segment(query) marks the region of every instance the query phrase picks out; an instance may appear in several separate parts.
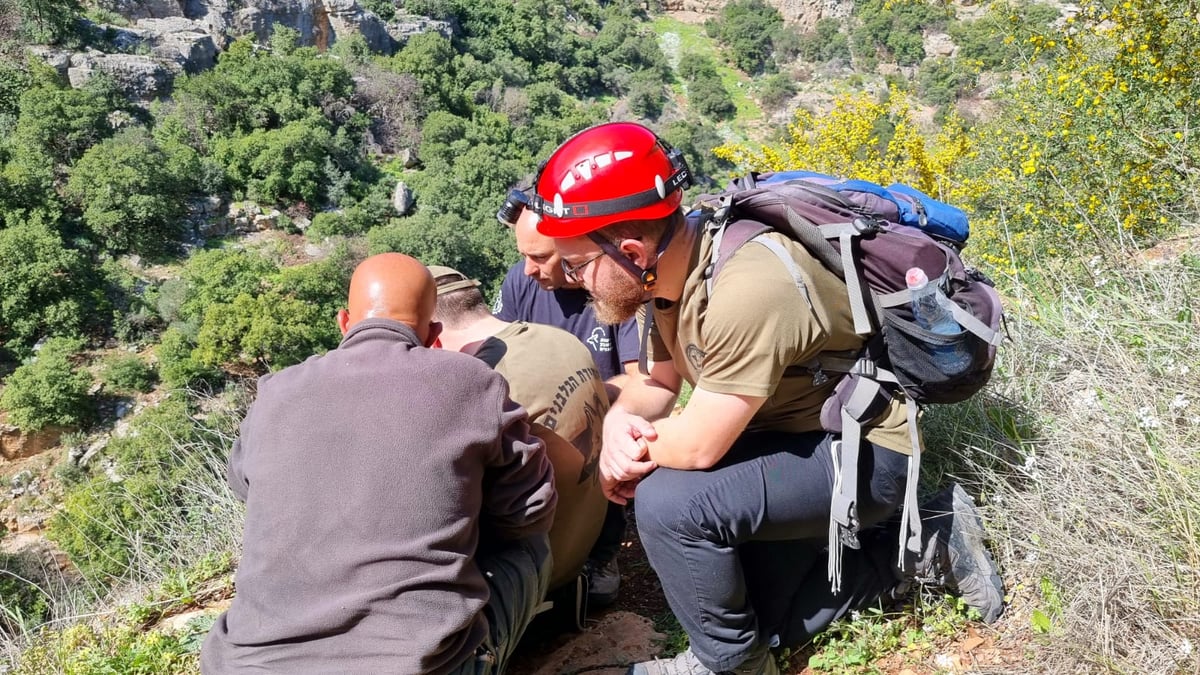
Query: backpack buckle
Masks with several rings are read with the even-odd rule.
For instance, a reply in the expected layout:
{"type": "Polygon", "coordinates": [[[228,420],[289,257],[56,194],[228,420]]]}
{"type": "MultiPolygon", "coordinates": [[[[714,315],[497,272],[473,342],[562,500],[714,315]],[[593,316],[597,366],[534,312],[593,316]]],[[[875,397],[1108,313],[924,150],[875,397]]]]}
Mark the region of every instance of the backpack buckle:
{"type": "Polygon", "coordinates": [[[871,218],[861,217],[856,217],[851,223],[851,225],[857,235],[872,234],[878,232],[881,226],[879,221],[871,218]]]}
{"type": "Polygon", "coordinates": [[[867,379],[876,379],[878,372],[877,365],[873,360],[866,358],[860,358],[852,368],[851,372],[867,379]]]}

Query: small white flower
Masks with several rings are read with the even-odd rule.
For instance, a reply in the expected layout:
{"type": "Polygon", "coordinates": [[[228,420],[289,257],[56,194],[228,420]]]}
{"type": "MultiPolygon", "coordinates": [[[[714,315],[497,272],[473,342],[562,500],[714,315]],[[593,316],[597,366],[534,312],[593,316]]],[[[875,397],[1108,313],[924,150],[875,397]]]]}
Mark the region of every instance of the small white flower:
{"type": "Polygon", "coordinates": [[[1137,410],[1138,426],[1143,429],[1155,429],[1160,426],[1160,422],[1153,414],[1151,408],[1147,406],[1143,406],[1137,410]]]}
{"type": "Polygon", "coordinates": [[[1190,373],[1190,366],[1185,365],[1181,365],[1179,369],[1179,373],[1182,375],[1186,375],[1190,373]]]}
{"type": "Polygon", "coordinates": [[[1169,404],[1169,409],[1173,412],[1179,412],[1186,408],[1190,405],[1190,400],[1182,393],[1178,393],[1169,404]]]}
{"type": "Polygon", "coordinates": [[[1179,650],[1181,656],[1186,657],[1190,656],[1193,651],[1193,644],[1185,637],[1180,645],[1179,650]]]}
{"type": "Polygon", "coordinates": [[[1080,409],[1096,409],[1100,408],[1100,404],[1098,392],[1094,389],[1089,388],[1075,392],[1071,396],[1073,406],[1080,409]]]}

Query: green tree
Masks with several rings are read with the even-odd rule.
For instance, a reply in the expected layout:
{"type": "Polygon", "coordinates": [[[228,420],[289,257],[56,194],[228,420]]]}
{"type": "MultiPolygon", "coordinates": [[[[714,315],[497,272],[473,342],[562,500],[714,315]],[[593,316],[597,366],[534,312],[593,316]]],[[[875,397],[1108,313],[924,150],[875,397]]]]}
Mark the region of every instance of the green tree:
{"type": "Polygon", "coordinates": [[[642,118],[655,119],[661,114],[666,98],[666,91],[661,78],[652,71],[640,71],[633,76],[630,90],[628,96],[630,111],[642,118]]]}
{"type": "MultiPolygon", "coordinates": [[[[187,289],[174,314],[174,319],[183,321],[198,320],[206,308],[214,304],[231,302],[243,292],[255,296],[264,286],[265,279],[279,270],[274,263],[253,251],[234,249],[199,250],[186,263],[180,277],[187,289]]],[[[173,320],[169,313],[164,311],[164,319],[173,320]]]]}
{"type": "Polygon", "coordinates": [[[39,148],[15,140],[6,145],[0,140],[0,226],[14,226],[22,224],[34,224],[55,228],[62,216],[64,207],[55,189],[56,182],[55,169],[52,158],[39,148]]]}
{"type": "Polygon", "coordinates": [[[244,192],[249,198],[272,203],[284,198],[316,203],[320,200],[325,186],[322,168],[325,159],[335,148],[335,139],[325,120],[317,117],[310,117],[303,120],[293,121],[278,129],[256,129],[244,135],[217,140],[214,149],[214,158],[226,168],[227,181],[233,187],[244,192]]]}
{"type": "Polygon", "coordinates": [[[205,313],[196,342],[195,358],[203,365],[225,368],[241,365],[258,371],[275,370],[297,363],[314,354],[323,352],[337,345],[336,332],[331,315],[321,313],[319,306],[304,302],[274,287],[258,296],[239,295],[232,302],[212,306],[205,313]]]}
{"type": "Polygon", "coordinates": [[[45,152],[57,163],[70,164],[79,158],[88,148],[111,135],[112,129],[108,122],[109,113],[125,107],[111,82],[103,77],[92,77],[83,89],[63,88],[58,85],[43,83],[24,92],[19,99],[19,118],[13,133],[13,140],[20,146],[45,152]]]}
{"type": "Polygon", "coordinates": [[[272,51],[258,50],[249,37],[236,41],[225,51],[215,69],[177,80],[174,95],[184,112],[202,117],[200,124],[210,134],[246,133],[259,129],[275,129],[324,113],[331,124],[340,120],[354,91],[352,75],[345,65],[310,48],[295,47],[297,35],[292,29],[278,28],[272,42],[272,51]]]}
{"type": "Polygon", "coordinates": [[[36,431],[48,425],[75,427],[84,426],[92,420],[94,412],[88,393],[93,379],[86,370],[75,365],[72,360],[83,345],[80,339],[59,337],[47,340],[31,361],[19,367],[7,378],[6,385],[0,395],[0,408],[8,412],[10,422],[26,432],[36,431]]]}
{"type": "Polygon", "coordinates": [[[918,93],[925,102],[937,106],[944,106],[952,103],[971,89],[974,85],[976,80],[974,72],[966,66],[963,60],[955,58],[938,58],[923,61],[918,71],[917,84],[918,93]]]}
{"type": "Polygon", "coordinates": [[[89,315],[95,316],[102,309],[91,295],[89,285],[92,279],[87,262],[81,254],[65,247],[59,235],[43,227],[34,225],[20,225],[0,230],[0,340],[6,349],[18,355],[25,355],[40,337],[75,333],[83,328],[89,315]]]}
{"type": "Polygon", "coordinates": [[[677,67],[678,75],[688,83],[702,77],[717,77],[718,73],[712,59],[706,55],[693,52],[686,52],[681,57],[677,67]]]}
{"type": "Polygon", "coordinates": [[[157,379],[154,369],[141,358],[133,354],[122,354],[107,359],[100,374],[100,379],[107,389],[123,394],[145,393],[150,391],[157,379]]]}
{"type": "Polygon", "coordinates": [[[171,250],[180,237],[180,222],[185,213],[186,176],[173,175],[168,157],[144,128],[133,127],[90,148],[71,169],[65,194],[83,210],[83,221],[110,251],[155,255],[171,250]]]}
{"type": "Polygon", "coordinates": [[[184,388],[200,382],[219,382],[221,378],[219,370],[203,363],[193,354],[196,346],[194,336],[188,334],[195,329],[186,324],[173,326],[164,331],[156,351],[159,363],[159,372],[165,385],[171,388],[184,388]]]}
{"type": "Polygon", "coordinates": [[[722,9],[718,18],[706,22],[706,32],[728,48],[737,67],[748,73],[759,73],[766,69],[773,51],[771,36],[783,23],[782,15],[763,0],[733,0],[722,9]]]}
{"type": "Polygon", "coordinates": [[[455,82],[458,55],[450,41],[439,34],[430,32],[412,36],[403,48],[385,62],[388,69],[394,72],[412,75],[420,84],[425,102],[425,110],[464,111],[468,106],[455,82]]]}
{"type": "Polygon", "coordinates": [[[494,222],[486,227],[464,228],[458,216],[421,211],[411,217],[394,220],[387,225],[372,229],[367,235],[370,254],[393,251],[402,252],[415,257],[425,263],[447,265],[479,280],[490,287],[501,279],[504,273],[516,257],[510,234],[494,222]]]}
{"type": "Polygon", "coordinates": [[[693,108],[701,114],[716,120],[728,119],[736,114],[736,107],[730,94],[719,77],[705,75],[695,80],[690,83],[688,93],[689,102],[693,108]]]}
{"type": "Polygon", "coordinates": [[[774,109],[778,108],[796,94],[796,86],[791,77],[781,73],[776,73],[760,80],[759,87],[759,99],[765,108],[774,109]]]}
{"type": "Polygon", "coordinates": [[[800,57],[807,61],[815,63],[822,63],[838,59],[848,60],[850,58],[849,41],[847,35],[843,32],[841,20],[826,16],[818,21],[813,31],[800,36],[798,47],[800,57]]]}
{"type": "MultiPolygon", "coordinates": [[[[0,118],[11,119],[14,123],[19,110],[19,99],[22,92],[32,86],[33,81],[24,58],[6,58],[0,62],[0,118]]],[[[4,122],[0,127],[6,132],[10,130],[9,122],[4,122]]]]}
{"type": "Polygon", "coordinates": [[[1056,7],[1036,2],[1027,3],[998,2],[988,5],[988,11],[979,19],[951,22],[947,30],[958,47],[957,58],[978,62],[981,68],[996,70],[1017,66],[1023,49],[1031,51],[1028,45],[1031,37],[1045,33],[1051,24],[1061,16],[1056,7]]]}
{"type": "Polygon", "coordinates": [[[923,35],[926,29],[944,28],[951,11],[944,6],[939,7],[925,0],[906,0],[899,2],[888,0],[868,0],[855,5],[854,12],[859,24],[851,35],[856,57],[871,61],[881,53],[902,65],[914,65],[925,57],[923,35]]]}
{"type": "Polygon", "coordinates": [[[22,20],[22,31],[29,41],[37,43],[57,43],[67,41],[78,33],[78,24],[82,15],[82,8],[78,0],[17,0],[22,20]]]}

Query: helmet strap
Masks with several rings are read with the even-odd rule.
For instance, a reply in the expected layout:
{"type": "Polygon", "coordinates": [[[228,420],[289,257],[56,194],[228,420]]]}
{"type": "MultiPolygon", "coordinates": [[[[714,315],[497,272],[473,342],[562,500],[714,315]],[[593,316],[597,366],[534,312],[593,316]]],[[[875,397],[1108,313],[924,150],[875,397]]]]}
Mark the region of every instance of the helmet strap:
{"type": "Polygon", "coordinates": [[[619,248],[596,232],[589,233],[588,237],[598,244],[602,251],[615,261],[641,283],[643,291],[648,293],[654,291],[658,278],[657,269],[658,261],[671,242],[676,230],[675,221],[671,219],[657,247],[654,264],[646,268],[642,268],[625,256],[619,248]]]}

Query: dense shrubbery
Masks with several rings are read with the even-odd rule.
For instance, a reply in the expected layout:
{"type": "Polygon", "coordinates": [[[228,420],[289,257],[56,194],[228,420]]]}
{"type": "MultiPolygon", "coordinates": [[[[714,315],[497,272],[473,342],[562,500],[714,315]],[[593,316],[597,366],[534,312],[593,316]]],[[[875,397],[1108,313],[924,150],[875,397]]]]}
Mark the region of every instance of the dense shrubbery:
{"type": "Polygon", "coordinates": [[[89,272],[85,257],[78,252],[67,248],[57,234],[37,225],[22,225],[0,230],[0,337],[6,350],[17,355],[26,355],[37,340],[48,335],[77,333],[89,323],[89,272]]]}
{"type": "Polygon", "coordinates": [[[1200,95],[1200,70],[1194,57],[1200,31],[1197,22],[1178,20],[1187,12],[1186,3],[1130,2],[1107,9],[1101,3],[1085,2],[1079,15],[1067,21],[1060,31],[1032,36],[1029,72],[1006,91],[1006,114],[974,130],[974,148],[956,184],[956,193],[974,206],[984,227],[979,240],[993,266],[1011,273],[1036,266],[1039,259],[1124,246],[1161,234],[1199,209],[1200,147],[1191,137],[1200,95]]]}
{"type": "Polygon", "coordinates": [[[180,221],[186,212],[184,197],[189,190],[191,173],[175,173],[189,167],[175,165],[144,128],[134,127],[101,142],[89,149],[71,169],[65,195],[83,210],[83,220],[100,244],[113,253],[131,252],[146,255],[165,254],[180,237],[180,221]]]}
{"type": "Polygon", "coordinates": [[[723,7],[719,17],[706,22],[707,33],[726,47],[736,66],[747,73],[759,73],[775,67],[771,58],[774,52],[773,38],[783,25],[782,17],[776,9],[762,0],[734,0],[723,7]]]}
{"type": "Polygon", "coordinates": [[[867,94],[847,95],[838,98],[832,111],[819,117],[805,110],[798,111],[785,145],[780,148],[763,146],[756,150],[737,144],[722,145],[715,150],[716,154],[740,166],[760,171],[774,171],[802,168],[835,175],[860,178],[886,184],[897,181],[906,182],[931,195],[946,197],[949,189],[947,182],[961,163],[969,144],[964,131],[955,119],[951,119],[936,139],[928,140],[922,135],[913,119],[908,98],[898,91],[892,91],[882,102],[867,94]]]}
{"type": "Polygon", "coordinates": [[[1022,55],[1032,51],[1029,39],[1035,35],[1043,34],[1049,29],[1049,25],[1060,17],[1059,10],[1052,6],[1036,2],[1024,3],[995,2],[988,6],[988,11],[982,18],[966,21],[956,21],[949,23],[948,32],[958,47],[958,58],[974,62],[982,68],[993,70],[1019,66],[1022,55]]]}
{"type": "Polygon", "coordinates": [[[731,96],[723,84],[712,60],[705,56],[690,53],[682,55],[678,67],[678,72],[687,84],[689,101],[693,109],[702,115],[718,120],[730,118],[736,113],[736,108],[731,96]]]}
{"type": "Polygon", "coordinates": [[[137,393],[149,392],[157,381],[157,377],[153,368],[138,356],[130,354],[116,355],[106,360],[100,373],[99,378],[106,388],[116,393],[130,395],[137,393]]]}
{"type": "Polygon", "coordinates": [[[937,58],[925,60],[920,66],[917,77],[917,91],[923,101],[934,106],[944,106],[954,102],[961,96],[967,94],[976,82],[976,76],[973,69],[963,60],[958,58],[937,58]]]}
{"type": "Polygon", "coordinates": [[[182,392],[176,392],[133,420],[128,434],[112,438],[105,452],[115,462],[109,475],[98,475],[72,489],[49,524],[48,535],[69,554],[82,573],[94,580],[128,577],[139,572],[130,567],[147,559],[165,558],[179,553],[172,550],[172,524],[202,521],[209,506],[199,489],[220,479],[235,419],[211,413],[199,421],[195,404],[182,392]]]}
{"type": "Polygon", "coordinates": [[[842,22],[832,17],[824,17],[817,21],[814,31],[799,36],[798,55],[806,61],[820,63],[836,60],[850,60],[849,38],[843,29],[842,22]]]}
{"type": "Polygon", "coordinates": [[[74,362],[83,345],[81,340],[65,338],[53,338],[45,342],[31,361],[21,366],[8,376],[6,385],[0,395],[0,408],[9,413],[8,421],[25,431],[35,431],[49,425],[68,427],[83,427],[94,418],[94,408],[88,392],[92,382],[91,375],[74,362]]]}
{"type": "Polygon", "coordinates": [[[768,109],[775,109],[780,107],[796,93],[797,89],[793,78],[783,73],[777,73],[758,80],[758,94],[761,104],[768,109]]]}
{"type": "Polygon", "coordinates": [[[923,30],[944,28],[950,16],[949,10],[943,6],[936,6],[923,0],[905,0],[898,2],[887,0],[866,0],[855,4],[854,15],[858,24],[851,36],[855,58],[868,68],[873,68],[875,63],[881,58],[904,65],[916,65],[924,56],[923,30]]]}
{"type": "Polygon", "coordinates": [[[185,265],[180,283],[171,283],[160,294],[160,312],[173,323],[163,335],[158,353],[163,379],[170,386],[183,386],[198,380],[211,380],[219,369],[234,369],[240,374],[256,374],[284,367],[336,346],[340,338],[333,317],[343,304],[355,258],[348,248],[338,247],[325,260],[281,269],[257,252],[244,250],[216,250],[200,252],[185,265]]]}

